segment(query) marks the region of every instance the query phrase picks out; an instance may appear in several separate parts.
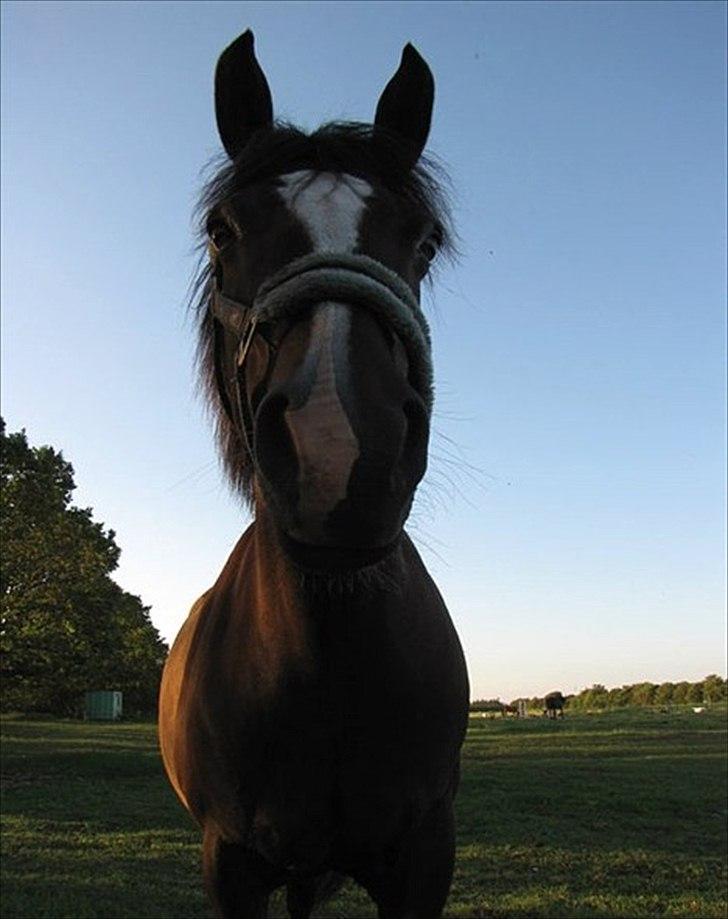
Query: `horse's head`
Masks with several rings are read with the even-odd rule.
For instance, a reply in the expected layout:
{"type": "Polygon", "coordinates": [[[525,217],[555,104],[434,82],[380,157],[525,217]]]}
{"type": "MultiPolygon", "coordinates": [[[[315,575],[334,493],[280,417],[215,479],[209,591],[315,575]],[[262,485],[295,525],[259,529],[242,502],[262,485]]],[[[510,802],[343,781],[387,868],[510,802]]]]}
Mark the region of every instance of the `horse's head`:
{"type": "Polygon", "coordinates": [[[217,124],[230,161],[209,185],[202,202],[211,259],[202,290],[201,366],[215,412],[225,465],[235,484],[271,513],[291,554],[321,562],[362,564],[383,553],[398,539],[426,465],[432,395],[429,332],[419,305],[420,286],[439,248],[446,242],[446,223],[437,187],[419,160],[430,128],[434,82],[425,61],[408,44],[398,70],[381,95],[373,125],[330,124],[309,135],[294,128],[274,123],[269,85],[254,55],[252,34],[248,30],[226,49],[218,62],[215,87],[217,124]]]}

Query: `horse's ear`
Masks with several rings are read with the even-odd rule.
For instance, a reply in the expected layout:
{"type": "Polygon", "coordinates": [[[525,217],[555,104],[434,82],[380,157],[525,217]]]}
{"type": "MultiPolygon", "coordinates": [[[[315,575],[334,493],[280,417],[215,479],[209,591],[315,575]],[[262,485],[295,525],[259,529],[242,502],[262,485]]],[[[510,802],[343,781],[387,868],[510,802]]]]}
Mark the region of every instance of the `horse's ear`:
{"type": "Polygon", "coordinates": [[[378,102],[374,121],[375,127],[384,128],[411,143],[412,166],[416,162],[423,150],[429,133],[434,99],[434,81],[433,76],[426,62],[412,45],[408,43],[404,48],[398,69],[385,88],[378,102]]]}
{"type": "Polygon", "coordinates": [[[256,130],[271,125],[273,120],[273,111],[271,93],[265,76],[255,57],[253,32],[248,29],[223,51],[218,61],[215,74],[215,107],[218,130],[223,146],[233,160],[243,148],[256,130]]]}

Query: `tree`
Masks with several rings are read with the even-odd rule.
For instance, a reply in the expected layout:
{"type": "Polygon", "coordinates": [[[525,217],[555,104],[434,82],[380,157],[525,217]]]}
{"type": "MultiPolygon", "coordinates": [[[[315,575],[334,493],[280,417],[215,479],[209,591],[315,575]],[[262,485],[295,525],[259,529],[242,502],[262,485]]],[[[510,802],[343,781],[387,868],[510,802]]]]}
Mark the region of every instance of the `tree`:
{"type": "Polygon", "coordinates": [[[631,687],[627,686],[611,688],[608,693],[608,706],[611,708],[620,708],[628,706],[631,700],[631,687]]]}
{"type": "Polygon", "coordinates": [[[587,709],[603,709],[607,707],[608,703],[608,693],[605,686],[601,684],[595,684],[589,689],[584,692],[583,707],[587,709]]]}
{"type": "Polygon", "coordinates": [[[674,684],[670,682],[665,682],[658,687],[654,696],[654,703],[660,705],[669,705],[673,700],[674,684]]]}
{"type": "Polygon", "coordinates": [[[23,431],[8,435],[0,418],[0,521],[3,533],[3,550],[0,559],[0,649],[2,653],[3,708],[71,713],[77,709],[82,692],[94,688],[114,688],[131,693],[128,702],[147,708],[154,706],[158,677],[166,648],[150,620],[148,610],[138,598],[127,594],[109,577],[117,565],[120,553],[114,532],[93,521],[91,510],[71,506],[71,495],[75,487],[72,466],[50,446],[31,448],[23,431]]]}
{"type": "Polygon", "coordinates": [[[687,681],[681,681],[674,685],[672,696],[672,702],[675,704],[682,704],[687,702],[691,684],[687,681]]]}
{"type": "Polygon", "coordinates": [[[474,700],[470,705],[470,711],[479,712],[501,712],[503,708],[503,704],[499,698],[495,699],[482,700],[484,699],[474,700]]]}
{"type": "Polygon", "coordinates": [[[702,683],[703,687],[703,698],[706,703],[714,703],[724,701],[728,698],[728,688],[726,680],[715,674],[711,674],[704,679],[702,683]]]}
{"type": "Polygon", "coordinates": [[[632,703],[639,706],[647,706],[653,704],[658,687],[657,685],[650,682],[645,682],[636,684],[632,687],[632,703]]]}

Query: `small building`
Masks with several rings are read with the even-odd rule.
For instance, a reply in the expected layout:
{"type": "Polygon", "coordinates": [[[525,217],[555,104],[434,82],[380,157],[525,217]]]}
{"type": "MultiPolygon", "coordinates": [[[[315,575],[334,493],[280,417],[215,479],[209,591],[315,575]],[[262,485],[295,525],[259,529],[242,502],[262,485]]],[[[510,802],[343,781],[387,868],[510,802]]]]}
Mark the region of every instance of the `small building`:
{"type": "Polygon", "coordinates": [[[103,721],[116,721],[122,716],[123,698],[122,691],[92,691],[85,694],[85,707],[84,716],[86,720],[103,721]]]}

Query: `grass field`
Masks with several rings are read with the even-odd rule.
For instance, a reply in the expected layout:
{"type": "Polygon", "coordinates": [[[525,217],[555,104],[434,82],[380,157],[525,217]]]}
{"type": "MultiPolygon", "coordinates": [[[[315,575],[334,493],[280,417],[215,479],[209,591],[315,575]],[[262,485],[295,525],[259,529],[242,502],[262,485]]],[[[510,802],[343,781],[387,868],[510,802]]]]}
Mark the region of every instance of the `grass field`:
{"type": "MultiPolygon", "coordinates": [[[[704,713],[640,711],[566,717],[562,722],[473,718],[464,750],[463,777],[458,803],[458,855],[455,881],[446,914],[452,917],[724,917],[726,913],[726,709],[704,713]]],[[[2,915],[4,919],[162,917],[181,919],[211,915],[202,894],[199,867],[199,834],[168,788],[156,750],[155,730],[152,724],[97,725],[81,723],[4,720],[3,729],[2,915]]],[[[350,884],[317,915],[328,917],[360,917],[376,915],[366,895],[350,884]]],[[[280,897],[273,903],[272,916],[286,916],[280,897]]]]}

